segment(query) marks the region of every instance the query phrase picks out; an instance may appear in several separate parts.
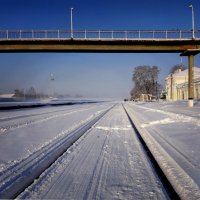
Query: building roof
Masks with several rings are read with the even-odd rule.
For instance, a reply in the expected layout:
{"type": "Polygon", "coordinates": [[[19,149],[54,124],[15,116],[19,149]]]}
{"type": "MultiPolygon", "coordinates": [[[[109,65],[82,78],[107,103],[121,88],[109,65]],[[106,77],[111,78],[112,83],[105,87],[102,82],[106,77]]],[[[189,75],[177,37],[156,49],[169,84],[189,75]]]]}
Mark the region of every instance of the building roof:
{"type": "MultiPolygon", "coordinates": [[[[173,77],[187,77],[188,75],[188,69],[186,69],[182,71],[176,71],[174,74],[173,72],[173,77]]],[[[194,70],[194,74],[195,76],[199,76],[200,78],[200,68],[198,67],[194,67],[193,70],[194,70]]],[[[169,74],[166,78],[166,79],[171,78],[171,74],[169,74]]]]}
{"type": "MultiPolygon", "coordinates": [[[[184,75],[184,77],[187,76],[188,76],[188,69],[181,71],[179,71],[173,74],[173,77],[183,77],[184,75]]],[[[193,68],[194,72],[195,77],[196,76],[200,76],[200,68],[196,67],[193,68]]]]}

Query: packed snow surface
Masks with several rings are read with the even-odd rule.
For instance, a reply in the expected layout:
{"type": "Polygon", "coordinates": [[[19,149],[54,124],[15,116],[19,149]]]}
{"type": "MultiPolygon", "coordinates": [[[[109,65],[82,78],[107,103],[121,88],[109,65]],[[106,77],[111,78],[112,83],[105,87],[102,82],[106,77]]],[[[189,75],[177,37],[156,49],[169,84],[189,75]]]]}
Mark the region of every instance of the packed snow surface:
{"type": "Polygon", "coordinates": [[[119,104],[111,110],[83,136],[61,157],[49,168],[28,188],[17,198],[46,199],[167,199],[168,197],[165,190],[156,175],[143,149],[140,144],[134,131],[131,127],[128,118],[122,106],[119,104]]]}
{"type": "MultiPolygon", "coordinates": [[[[14,172],[18,168],[23,172],[26,177],[31,175],[24,173],[25,166],[29,167],[33,162],[31,174],[34,171],[35,163],[39,165],[40,158],[45,157],[47,150],[52,147],[52,152],[48,156],[53,156],[54,144],[58,146],[64,139],[73,136],[73,131],[83,126],[101,114],[112,108],[109,112],[104,115],[95,125],[81,137],[60,157],[48,168],[23,192],[17,198],[44,199],[167,199],[169,198],[165,189],[156,174],[138,139],[122,105],[111,102],[102,102],[100,103],[64,106],[32,108],[0,111],[0,190],[5,192],[9,186],[17,173],[20,177],[20,171],[14,172]]],[[[159,164],[173,184],[177,192],[182,195],[183,199],[200,199],[200,144],[200,107],[198,103],[192,108],[189,109],[186,102],[145,102],[141,103],[127,102],[124,105],[125,109],[141,131],[142,136],[155,157],[159,164]]]]}
{"type": "Polygon", "coordinates": [[[146,140],[146,142],[150,147],[157,155],[154,155],[158,161],[162,161],[162,163],[165,163],[164,170],[169,171],[173,171],[172,167],[173,168],[180,169],[171,175],[173,182],[177,182],[176,186],[181,194],[183,194],[183,197],[191,197],[195,194],[200,199],[200,158],[199,154],[200,150],[200,107],[198,103],[192,108],[189,108],[186,102],[150,102],[136,103],[130,102],[125,105],[131,115],[137,122],[138,127],[146,140]],[[165,161],[164,161],[158,157],[157,152],[161,151],[165,152],[165,161]],[[180,185],[185,182],[184,186],[180,185]],[[183,187],[179,190],[180,186],[183,187]],[[168,156],[170,158],[167,160],[168,156]],[[182,178],[185,177],[185,180],[182,178]]]}
{"type": "Polygon", "coordinates": [[[108,108],[110,104],[92,104],[71,106],[51,107],[40,108],[30,109],[23,109],[8,111],[0,111],[0,172],[2,172],[9,167],[15,164],[28,157],[45,146],[49,144],[58,138],[68,134],[71,131],[85,122],[91,119],[92,117],[108,108]]]}

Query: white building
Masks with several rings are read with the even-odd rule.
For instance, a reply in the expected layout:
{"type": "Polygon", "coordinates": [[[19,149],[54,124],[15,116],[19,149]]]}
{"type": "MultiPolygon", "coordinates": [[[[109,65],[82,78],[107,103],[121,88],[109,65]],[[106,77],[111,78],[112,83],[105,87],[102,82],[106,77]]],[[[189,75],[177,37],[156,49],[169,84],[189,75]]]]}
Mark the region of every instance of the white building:
{"type": "MultiPolygon", "coordinates": [[[[180,70],[178,70],[174,73],[167,76],[165,80],[166,94],[166,99],[169,100],[175,101],[178,100],[187,100],[188,98],[188,69],[182,71],[180,70]]],[[[193,68],[194,76],[194,99],[200,99],[200,68],[195,67],[193,68]]]]}

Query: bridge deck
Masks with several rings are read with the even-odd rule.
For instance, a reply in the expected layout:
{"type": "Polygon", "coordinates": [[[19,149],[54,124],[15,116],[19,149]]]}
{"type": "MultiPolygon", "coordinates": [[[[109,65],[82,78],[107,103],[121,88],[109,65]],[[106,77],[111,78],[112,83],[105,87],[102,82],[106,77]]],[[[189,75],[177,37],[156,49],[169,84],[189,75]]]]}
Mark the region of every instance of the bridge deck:
{"type": "Polygon", "coordinates": [[[113,40],[105,39],[107,40],[89,39],[40,39],[16,39],[0,40],[0,53],[7,52],[92,52],[113,53],[117,52],[126,53],[150,53],[148,52],[156,53],[170,53],[168,52],[177,53],[182,53],[190,49],[200,49],[200,39],[169,39],[165,40],[161,39],[150,39],[128,40],[113,40]]]}
{"type": "Polygon", "coordinates": [[[200,32],[196,30],[195,34],[196,38],[191,38],[192,32],[190,31],[183,31],[179,30],[175,31],[77,31],[73,32],[67,31],[46,31],[25,31],[20,30],[16,31],[0,31],[0,53],[9,52],[94,52],[113,53],[117,52],[126,53],[150,53],[148,52],[157,53],[183,53],[189,49],[194,50],[198,52],[200,48],[200,32]]]}

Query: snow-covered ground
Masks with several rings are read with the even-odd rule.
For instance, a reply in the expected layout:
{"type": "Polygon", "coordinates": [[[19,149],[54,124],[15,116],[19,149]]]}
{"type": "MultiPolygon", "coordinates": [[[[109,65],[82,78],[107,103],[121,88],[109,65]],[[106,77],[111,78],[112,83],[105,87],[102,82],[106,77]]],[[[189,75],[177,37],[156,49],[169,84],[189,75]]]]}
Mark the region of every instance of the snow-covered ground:
{"type": "Polygon", "coordinates": [[[81,138],[61,157],[47,170],[27,189],[17,198],[45,199],[167,199],[168,197],[165,190],[157,177],[137,138],[135,133],[131,126],[126,114],[121,104],[118,104],[98,122],[81,138]]]}
{"type": "Polygon", "coordinates": [[[50,143],[57,138],[70,132],[70,131],[84,123],[86,121],[90,119],[97,113],[101,112],[110,106],[110,104],[91,104],[86,105],[68,106],[55,107],[28,109],[23,109],[8,111],[0,111],[0,116],[0,172],[12,165],[20,161],[29,156],[43,147],[50,143]]]}
{"type": "Polygon", "coordinates": [[[48,106],[65,105],[83,104],[88,103],[94,103],[106,101],[107,100],[100,100],[92,99],[94,100],[84,99],[32,99],[27,100],[14,98],[10,100],[10,101],[6,99],[0,99],[0,110],[12,109],[19,108],[24,108],[39,107],[48,106]]]}
{"type": "MultiPolygon", "coordinates": [[[[149,144],[153,151],[156,144],[157,151],[164,150],[165,154],[166,161],[165,165],[168,167],[162,166],[168,170],[169,170],[170,162],[167,161],[167,157],[170,157],[179,169],[183,171],[179,174],[172,174],[172,181],[178,179],[176,185],[184,181],[178,177],[181,173],[183,177],[187,177],[185,187],[194,188],[194,191],[190,191],[196,193],[200,199],[200,158],[199,154],[200,150],[200,107],[198,103],[193,108],[189,108],[186,102],[150,102],[136,103],[130,102],[125,105],[130,114],[137,124],[141,132],[143,132],[143,137],[146,138],[146,143],[149,144]],[[153,142],[150,141],[151,137],[153,142]]],[[[182,191],[186,193],[183,185],[182,191]]],[[[160,156],[157,156],[158,161],[160,156]]]]}
{"type": "Polygon", "coordinates": [[[200,158],[199,154],[200,148],[200,107],[198,103],[192,108],[188,108],[187,102],[156,102],[142,103],[126,102],[123,109],[122,103],[110,102],[103,102],[99,103],[64,106],[32,108],[0,111],[0,196],[6,197],[7,191],[14,193],[19,189],[20,181],[24,183],[28,176],[31,181],[31,176],[43,166],[48,160],[52,160],[58,154],[54,153],[66,145],[71,145],[72,140],[75,135],[80,135],[80,128],[97,119],[103,116],[95,125],[81,137],[59,158],[45,171],[40,176],[34,183],[18,196],[18,198],[57,199],[167,199],[169,198],[165,189],[152,166],[138,139],[126,114],[125,109],[135,123],[143,138],[160,166],[171,182],[178,194],[184,199],[200,199],[200,158]]]}

